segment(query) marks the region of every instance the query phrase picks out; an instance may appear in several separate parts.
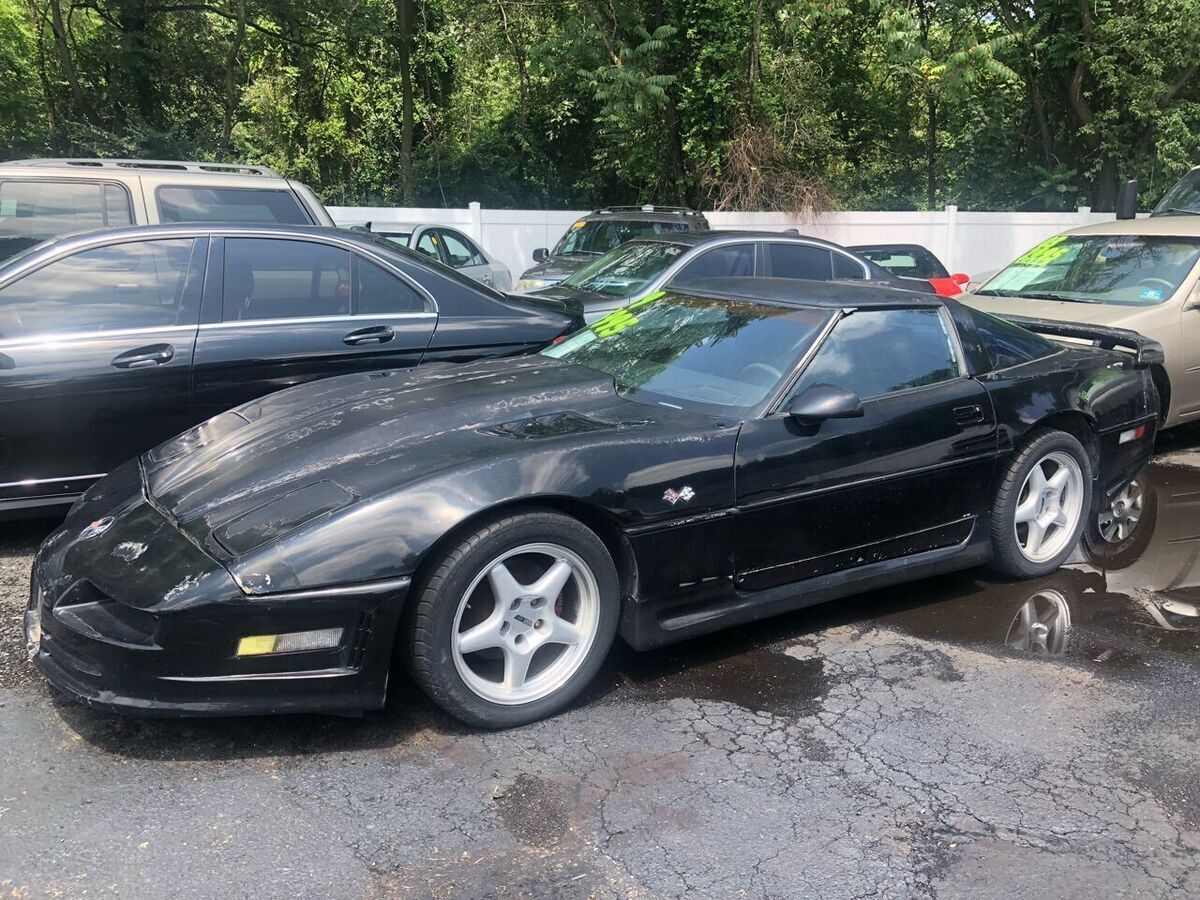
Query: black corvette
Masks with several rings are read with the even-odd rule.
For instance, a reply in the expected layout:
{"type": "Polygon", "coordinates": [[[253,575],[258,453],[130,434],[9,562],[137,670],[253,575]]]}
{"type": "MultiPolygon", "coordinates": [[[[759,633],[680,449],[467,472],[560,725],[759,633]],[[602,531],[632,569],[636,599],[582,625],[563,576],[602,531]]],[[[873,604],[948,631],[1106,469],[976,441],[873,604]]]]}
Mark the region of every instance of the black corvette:
{"type": "Polygon", "coordinates": [[[1096,343],[1069,348],[951,301],[892,289],[812,282],[739,280],[649,297],[604,318],[535,357],[348,375],[285,390],[217,416],[120,468],[88,491],[37,554],[26,627],[31,658],[57,687],[102,708],[181,714],[362,710],[381,706],[394,661],[402,663],[437,704],[469,723],[496,728],[530,721],[562,709],[595,674],[616,633],[644,649],[873,587],[985,563],[1016,577],[1049,573],[1073,551],[1085,518],[1122,487],[1150,456],[1159,410],[1147,367],[1162,350],[1132,333],[1095,332],[1096,343]]]}

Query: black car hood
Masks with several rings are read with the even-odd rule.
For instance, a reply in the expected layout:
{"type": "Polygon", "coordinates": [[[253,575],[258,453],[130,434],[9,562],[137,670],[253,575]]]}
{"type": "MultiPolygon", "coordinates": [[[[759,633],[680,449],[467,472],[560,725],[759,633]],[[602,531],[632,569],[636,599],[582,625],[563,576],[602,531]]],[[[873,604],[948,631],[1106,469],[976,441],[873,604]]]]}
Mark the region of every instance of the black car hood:
{"type": "Polygon", "coordinates": [[[640,429],[669,418],[678,429],[680,412],[626,401],[617,394],[611,378],[600,372],[542,357],[340,376],[288,389],[220,415],[141,457],[146,489],[158,508],[201,541],[218,525],[300,487],[330,481],[357,499],[370,498],[437,473],[499,454],[518,455],[523,439],[550,434],[559,437],[605,429],[640,429]]]}
{"type": "Polygon", "coordinates": [[[555,283],[560,282],[600,257],[592,255],[579,255],[577,256],[553,256],[525,271],[521,277],[525,279],[540,279],[555,283]]]}

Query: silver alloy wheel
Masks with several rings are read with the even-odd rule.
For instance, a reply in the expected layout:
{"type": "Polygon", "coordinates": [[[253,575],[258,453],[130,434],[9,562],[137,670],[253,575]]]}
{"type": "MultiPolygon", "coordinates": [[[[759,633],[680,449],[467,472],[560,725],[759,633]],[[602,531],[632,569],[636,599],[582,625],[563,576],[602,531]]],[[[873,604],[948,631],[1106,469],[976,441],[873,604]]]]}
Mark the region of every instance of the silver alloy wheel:
{"type": "Polygon", "coordinates": [[[1074,457],[1062,451],[1054,451],[1042,457],[1030,471],[1022,486],[1014,519],[1014,530],[1018,547],[1025,558],[1037,564],[1053,558],[1064,549],[1073,536],[1083,511],[1084,482],[1081,467],[1074,457]]]}
{"type": "Polygon", "coordinates": [[[1133,480],[1113,499],[1109,506],[1098,514],[1097,523],[1098,530],[1103,540],[1114,544],[1122,542],[1131,535],[1139,523],[1143,510],[1145,495],[1142,487],[1137,480],[1133,480]]]}
{"type": "Polygon", "coordinates": [[[564,686],[584,663],[595,640],[600,616],[599,588],[593,571],[575,551],[553,543],[532,543],[513,548],[485,565],[460,599],[452,630],[453,656],[456,669],[470,689],[485,700],[502,705],[520,705],[542,699],[564,686]],[[528,581],[519,581],[513,570],[528,581]]]}
{"type": "Polygon", "coordinates": [[[1005,642],[1008,647],[1032,654],[1056,656],[1065,651],[1067,634],[1071,624],[1070,609],[1066,599],[1059,590],[1045,589],[1035,594],[1024,602],[1013,618],[1005,642]]]}

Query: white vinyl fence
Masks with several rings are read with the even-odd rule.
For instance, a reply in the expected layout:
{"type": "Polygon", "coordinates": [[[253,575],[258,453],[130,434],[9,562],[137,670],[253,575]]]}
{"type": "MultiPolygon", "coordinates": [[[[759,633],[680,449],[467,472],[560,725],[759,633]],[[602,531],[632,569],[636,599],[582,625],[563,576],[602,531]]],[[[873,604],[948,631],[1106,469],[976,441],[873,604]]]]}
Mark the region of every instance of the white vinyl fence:
{"type": "MultiPolygon", "coordinates": [[[[846,245],[874,243],[916,243],[928,247],[953,271],[972,275],[1000,268],[1043,239],[1070,228],[1114,219],[1112,213],[1094,213],[1085,207],[1073,212],[1041,213],[959,211],[954,205],[940,211],[876,212],[829,212],[809,221],[800,221],[778,212],[710,212],[705,214],[713,229],[791,229],[846,245]]],[[[329,211],[339,226],[371,223],[381,231],[392,225],[438,224],[459,228],[479,241],[488,252],[509,266],[515,280],[533,263],[531,254],[536,247],[553,247],[571,223],[588,212],[581,210],[562,211],[486,209],[474,202],[467,208],[330,207],[329,211]]]]}

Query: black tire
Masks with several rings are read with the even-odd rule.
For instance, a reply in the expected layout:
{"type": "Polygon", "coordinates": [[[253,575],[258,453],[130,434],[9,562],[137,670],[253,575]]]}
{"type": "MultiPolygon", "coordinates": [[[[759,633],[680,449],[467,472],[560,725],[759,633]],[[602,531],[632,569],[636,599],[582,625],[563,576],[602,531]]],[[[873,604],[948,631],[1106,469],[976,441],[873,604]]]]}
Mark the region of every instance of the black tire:
{"type": "Polygon", "coordinates": [[[482,728],[501,729],[530,723],[553,715],[571,703],[595,676],[613,643],[619,615],[620,587],[617,570],[605,545],[594,532],[574,518],[551,511],[529,511],[506,516],[484,524],[433,560],[427,575],[413,593],[402,646],[406,664],[415,682],[444,711],[465,723],[482,728]],[[514,706],[491,701],[471,688],[457,669],[454,651],[456,619],[461,601],[488,564],[512,549],[535,543],[553,543],[574,552],[590,569],[599,594],[599,614],[591,645],[576,672],[550,695],[514,706]]]}
{"type": "MultiPolygon", "coordinates": [[[[1140,559],[1152,541],[1156,527],[1158,508],[1158,490],[1148,472],[1144,472],[1130,484],[1141,488],[1141,502],[1140,517],[1130,533],[1123,540],[1106,540],[1099,527],[1100,509],[1092,512],[1083,535],[1083,544],[1088,560],[1099,569],[1113,571],[1128,568],[1140,559]]],[[[1097,503],[1104,506],[1104,499],[1098,497],[1097,503]]]]}
{"type": "Polygon", "coordinates": [[[1038,429],[1030,435],[1026,443],[1010,461],[999,485],[993,504],[990,523],[993,548],[992,568],[1002,574],[1019,578],[1030,578],[1043,576],[1059,568],[1077,546],[1084,527],[1091,515],[1092,473],[1088,454],[1077,438],[1065,432],[1049,429],[1038,429]],[[1072,457],[1078,465],[1082,476],[1082,511],[1072,529],[1073,533],[1057,553],[1050,559],[1035,561],[1026,556],[1018,542],[1015,526],[1016,511],[1025,482],[1035,465],[1054,452],[1064,453],[1072,457]]]}

